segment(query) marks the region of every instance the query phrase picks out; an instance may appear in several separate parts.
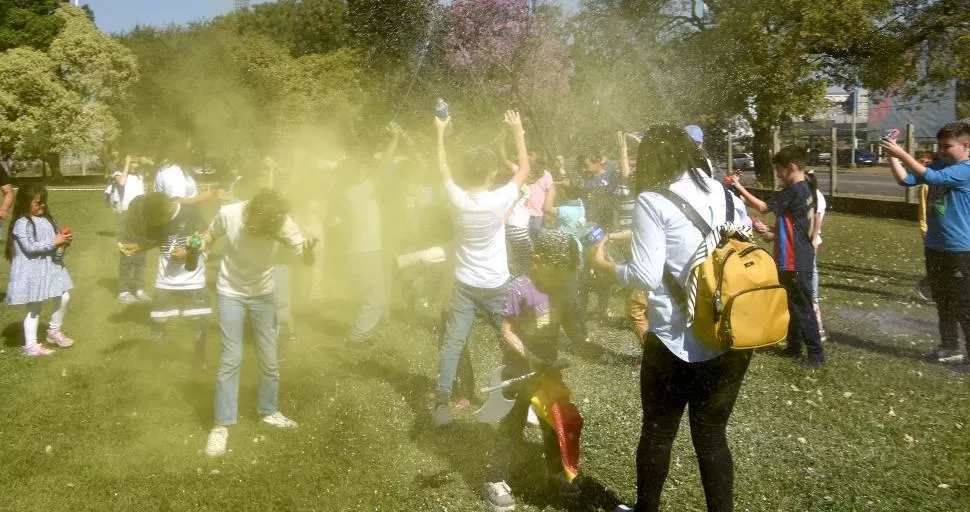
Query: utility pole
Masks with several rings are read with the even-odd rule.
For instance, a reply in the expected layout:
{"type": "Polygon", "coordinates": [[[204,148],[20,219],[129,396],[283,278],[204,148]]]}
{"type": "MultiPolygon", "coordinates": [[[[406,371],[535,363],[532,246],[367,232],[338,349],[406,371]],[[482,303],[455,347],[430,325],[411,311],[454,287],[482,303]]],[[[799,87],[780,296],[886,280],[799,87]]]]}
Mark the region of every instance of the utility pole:
{"type": "Polygon", "coordinates": [[[851,113],[851,145],[850,168],[856,168],[856,160],[857,138],[856,132],[857,118],[858,94],[858,86],[851,93],[852,104],[851,113]]]}

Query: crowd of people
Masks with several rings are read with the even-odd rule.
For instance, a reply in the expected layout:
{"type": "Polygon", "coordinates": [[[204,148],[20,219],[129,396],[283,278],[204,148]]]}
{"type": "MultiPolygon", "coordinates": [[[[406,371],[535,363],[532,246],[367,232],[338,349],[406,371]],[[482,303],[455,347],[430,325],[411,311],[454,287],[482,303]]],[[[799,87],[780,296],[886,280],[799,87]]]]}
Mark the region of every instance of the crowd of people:
{"type": "MultiPolygon", "coordinates": [[[[215,288],[221,348],[215,386],[214,419],[204,450],[209,457],[226,454],[230,427],[236,422],[245,317],[250,319],[260,374],[257,408],[261,422],[282,429],[298,425],[279,411],[278,340],[298,338],[290,310],[293,297],[322,293],[321,260],[338,258],[356,295],[354,318],[344,340],[362,346],[375,340],[396,289],[411,312],[440,303],[438,378],[431,396],[431,424],[443,429],[476,398],[468,340],[479,311],[494,329],[502,352],[503,379],[518,380],[531,372],[558,380],[563,366],[558,356],[562,343],[593,343],[587,330],[590,292],[597,296],[594,318],[615,325],[620,315],[611,306],[623,301],[630,330],[641,345],[640,384],[643,424],[636,457],[637,511],[658,510],[675,437],[686,407],[709,511],[733,510],[733,463],[725,431],[754,351],[715,346],[695,333],[690,282],[708,231],[724,230],[773,243],[778,282],[786,292],[789,319],[786,346],[776,352],[810,369],[824,366],[826,337],[819,306],[817,259],[825,202],[802,148],[790,145],[774,154],[772,164],[783,188],[764,200],[749,191],[732,172],[720,176],[703,149],[703,132],[698,126],[655,125],[638,134],[617,133],[618,163],[599,150],[579,155],[580,175],[567,172],[564,157],[547,158],[529,150],[520,114],[509,110],[493,147],[468,147],[453,168],[446,135],[451,118],[436,117],[432,165],[415,146],[400,152],[400,142],[411,138],[394,122],[387,127],[387,143],[376,157],[364,142],[343,158],[296,180],[267,157],[259,170],[215,189],[201,189],[189,171],[190,147],[160,157],[153,180],[147,171],[156,166],[154,157],[128,156],[111,171],[105,198],[118,215],[118,301],[124,304],[151,303],[152,340],[164,340],[169,322],[182,316],[189,323],[200,366],[205,367],[207,319],[213,314],[205,277],[211,247],[223,240],[215,288]],[[144,272],[147,251],[160,250],[151,297],[146,291],[144,272]],[[307,279],[290,279],[291,266],[301,263],[310,270],[307,279]],[[773,227],[749,215],[749,211],[774,214],[773,227]],[[515,152],[507,157],[508,138],[515,152]]],[[[970,326],[970,124],[956,122],[939,130],[939,158],[919,161],[889,139],[883,141],[895,179],[903,186],[924,186],[926,266],[929,291],[938,306],[941,344],[930,356],[941,363],[962,360],[958,332],[970,326]]],[[[74,343],[62,330],[73,283],[63,259],[74,235],[54,220],[43,185],[24,184],[13,199],[9,183],[0,183],[5,196],[0,218],[9,218],[5,254],[11,265],[7,304],[25,306],[23,353],[32,357],[54,353],[37,341],[41,304],[51,299],[54,307],[46,337],[49,345],[68,348],[74,343]]],[[[523,379],[503,391],[515,406],[501,419],[483,496],[495,511],[515,510],[515,499],[509,481],[509,455],[521,440],[537,383],[523,379]]],[[[560,445],[554,428],[541,424],[551,484],[566,497],[580,493],[573,474],[559,464],[560,445]]]]}

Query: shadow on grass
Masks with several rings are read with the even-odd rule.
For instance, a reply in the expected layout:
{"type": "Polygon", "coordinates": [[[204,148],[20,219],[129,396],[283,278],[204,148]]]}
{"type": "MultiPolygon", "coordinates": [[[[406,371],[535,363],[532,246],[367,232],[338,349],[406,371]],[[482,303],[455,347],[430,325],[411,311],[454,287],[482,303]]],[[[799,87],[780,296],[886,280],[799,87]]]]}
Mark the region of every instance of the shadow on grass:
{"type": "MultiPolygon", "coordinates": [[[[452,471],[457,472],[467,487],[478,495],[485,484],[486,466],[490,459],[489,447],[496,446],[495,436],[499,433],[495,427],[475,422],[469,415],[470,411],[458,414],[455,422],[442,427],[432,427],[427,392],[434,388],[434,380],[423,374],[410,373],[400,366],[373,360],[360,360],[347,364],[350,371],[366,378],[381,380],[395,389],[413,411],[416,419],[408,437],[422,450],[448,461],[452,471]]],[[[519,502],[529,504],[541,509],[551,506],[568,511],[612,510],[621,502],[616,494],[592,478],[581,477],[578,483],[582,490],[582,497],[575,501],[561,498],[550,484],[543,459],[541,443],[523,443],[513,458],[510,485],[519,502]]],[[[443,470],[436,473],[416,476],[413,485],[420,490],[433,490],[447,486],[449,471],[443,470]]]]}
{"type": "Polygon", "coordinates": [[[913,298],[913,294],[907,293],[901,293],[867,287],[836,283],[827,283],[822,287],[827,290],[832,289],[839,290],[861,294],[877,296],[882,298],[908,302],[913,298]]]}
{"type": "Polygon", "coordinates": [[[108,320],[112,323],[119,324],[135,324],[147,326],[151,326],[152,322],[150,316],[150,304],[135,304],[126,306],[120,311],[118,311],[108,316],[108,320]]]}
{"type": "Polygon", "coordinates": [[[591,363],[603,365],[611,365],[623,367],[629,367],[640,360],[639,355],[620,352],[594,342],[573,342],[563,345],[563,352],[580,358],[591,363]]]}
{"type": "Polygon", "coordinates": [[[889,356],[923,361],[922,351],[916,349],[882,344],[847,333],[829,331],[829,343],[835,343],[889,356]]]}
{"type": "Polygon", "coordinates": [[[8,347],[20,347],[24,345],[23,324],[20,320],[16,322],[12,322],[5,327],[2,332],[3,342],[3,346],[8,347]]]}
{"type": "Polygon", "coordinates": [[[103,230],[99,230],[94,233],[98,236],[111,238],[115,238],[117,236],[117,232],[115,231],[103,230]]]}
{"type": "Polygon", "coordinates": [[[876,269],[836,263],[819,261],[818,268],[822,273],[833,272],[841,272],[859,275],[872,276],[895,280],[900,280],[916,282],[924,276],[910,273],[894,271],[885,271],[876,269]]]}

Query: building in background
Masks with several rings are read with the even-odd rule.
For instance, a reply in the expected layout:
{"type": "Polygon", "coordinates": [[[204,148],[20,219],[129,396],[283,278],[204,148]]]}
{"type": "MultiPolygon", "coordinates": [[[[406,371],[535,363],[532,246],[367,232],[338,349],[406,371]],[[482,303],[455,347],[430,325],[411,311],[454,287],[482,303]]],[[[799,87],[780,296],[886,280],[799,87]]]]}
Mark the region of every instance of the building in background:
{"type": "Polygon", "coordinates": [[[234,10],[248,10],[250,6],[250,0],[233,0],[233,6],[234,10]]]}

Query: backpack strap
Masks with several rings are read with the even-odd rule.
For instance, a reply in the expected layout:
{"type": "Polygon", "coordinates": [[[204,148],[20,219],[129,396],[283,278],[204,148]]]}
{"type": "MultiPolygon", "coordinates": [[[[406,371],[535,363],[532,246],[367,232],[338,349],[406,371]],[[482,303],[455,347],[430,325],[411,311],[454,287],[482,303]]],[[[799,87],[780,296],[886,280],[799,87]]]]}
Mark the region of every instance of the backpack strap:
{"type": "MultiPolygon", "coordinates": [[[[686,201],[678,195],[668,189],[664,189],[656,192],[664,197],[673,203],[701,233],[702,239],[706,238],[712,229],[686,201]]],[[[687,292],[684,287],[673,275],[665,263],[662,278],[663,282],[675,305],[680,308],[683,313],[687,314],[687,292]]]]}
{"type": "Polygon", "coordinates": [[[735,219],[735,212],[733,206],[734,206],[733,195],[729,188],[727,186],[723,186],[725,196],[726,206],[726,216],[725,218],[727,223],[733,223],[735,219]]]}

